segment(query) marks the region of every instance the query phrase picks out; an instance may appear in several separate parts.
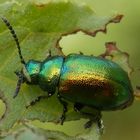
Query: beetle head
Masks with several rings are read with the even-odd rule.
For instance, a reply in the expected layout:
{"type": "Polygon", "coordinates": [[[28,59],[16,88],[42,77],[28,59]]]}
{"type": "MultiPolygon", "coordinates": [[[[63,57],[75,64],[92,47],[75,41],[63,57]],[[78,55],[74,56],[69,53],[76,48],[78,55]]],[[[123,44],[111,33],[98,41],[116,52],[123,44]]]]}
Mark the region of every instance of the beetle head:
{"type": "Polygon", "coordinates": [[[23,68],[22,72],[26,83],[29,84],[38,84],[38,78],[41,66],[41,62],[33,60],[31,60],[27,62],[23,68]]]}

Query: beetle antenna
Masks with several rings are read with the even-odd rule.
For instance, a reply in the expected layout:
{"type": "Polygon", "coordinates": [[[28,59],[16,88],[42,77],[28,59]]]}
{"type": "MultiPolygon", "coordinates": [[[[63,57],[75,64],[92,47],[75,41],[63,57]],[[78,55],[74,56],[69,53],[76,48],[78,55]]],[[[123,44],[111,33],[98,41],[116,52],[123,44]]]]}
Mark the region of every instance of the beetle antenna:
{"type": "Polygon", "coordinates": [[[18,94],[21,86],[21,85],[23,82],[23,74],[21,72],[17,72],[16,70],[15,74],[19,77],[16,88],[15,92],[13,96],[14,99],[18,94]]]}
{"type": "Polygon", "coordinates": [[[22,55],[19,43],[18,38],[13,28],[7,19],[3,17],[1,17],[3,21],[6,25],[10,31],[16,43],[16,44],[18,51],[19,56],[22,64],[25,65],[25,61],[22,55]]]}

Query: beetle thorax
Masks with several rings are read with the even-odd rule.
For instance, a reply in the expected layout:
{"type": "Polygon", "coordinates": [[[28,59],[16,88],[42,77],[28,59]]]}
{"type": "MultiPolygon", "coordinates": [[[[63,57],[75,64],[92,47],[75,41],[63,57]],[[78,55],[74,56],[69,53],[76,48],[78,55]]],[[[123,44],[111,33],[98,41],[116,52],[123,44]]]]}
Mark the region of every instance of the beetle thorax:
{"type": "Polygon", "coordinates": [[[63,57],[59,56],[54,56],[52,57],[51,57],[43,61],[41,67],[39,75],[39,85],[43,90],[53,93],[51,92],[55,92],[56,87],[58,84],[61,71],[61,69],[63,62],[63,57]]]}

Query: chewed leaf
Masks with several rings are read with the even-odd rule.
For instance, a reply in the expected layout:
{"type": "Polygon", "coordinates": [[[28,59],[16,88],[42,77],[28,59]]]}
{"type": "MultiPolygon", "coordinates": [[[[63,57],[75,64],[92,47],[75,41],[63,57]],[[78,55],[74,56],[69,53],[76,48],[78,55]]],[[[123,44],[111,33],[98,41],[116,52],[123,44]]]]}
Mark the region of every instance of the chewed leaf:
{"type": "Polygon", "coordinates": [[[112,61],[113,61],[120,65],[128,74],[129,75],[131,75],[132,71],[133,73],[133,68],[130,66],[129,61],[129,54],[126,52],[124,52],[118,49],[115,42],[109,42],[105,44],[106,48],[106,52],[100,55],[105,58],[106,58],[110,57],[112,61]]]}
{"type": "MultiPolygon", "coordinates": [[[[88,6],[79,6],[70,2],[49,2],[45,4],[41,5],[27,1],[11,1],[4,3],[0,2],[0,14],[8,19],[15,30],[19,39],[23,56],[25,59],[25,61],[32,59],[39,60],[41,61],[45,59],[48,52],[50,50],[52,51],[52,55],[64,55],[59,46],[59,42],[62,36],[82,31],[88,35],[95,36],[98,31],[106,32],[106,26],[110,23],[116,23],[120,21],[123,15],[103,16],[99,16],[94,13],[88,6]]],[[[15,99],[12,98],[16,87],[17,79],[14,73],[17,69],[21,69],[21,66],[18,54],[12,37],[8,30],[2,21],[0,23],[0,88],[0,98],[4,99],[7,108],[5,113],[0,121],[0,130],[8,130],[17,122],[27,119],[31,120],[36,119],[41,121],[45,121],[58,122],[60,117],[62,113],[62,107],[58,100],[56,96],[54,96],[48,99],[44,98],[37,102],[32,106],[29,106],[30,103],[37,100],[41,96],[47,95],[47,93],[41,90],[38,86],[34,86],[23,84],[22,85],[20,92],[17,98],[15,99]]],[[[75,112],[74,113],[72,104],[70,104],[69,109],[67,115],[67,120],[71,120],[80,119],[82,116],[75,112]]]]}

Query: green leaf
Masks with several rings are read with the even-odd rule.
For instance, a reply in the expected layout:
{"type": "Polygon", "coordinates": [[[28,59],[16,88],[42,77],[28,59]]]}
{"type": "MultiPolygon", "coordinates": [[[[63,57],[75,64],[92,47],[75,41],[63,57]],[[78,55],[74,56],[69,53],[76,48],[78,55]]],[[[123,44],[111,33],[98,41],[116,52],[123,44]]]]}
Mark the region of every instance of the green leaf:
{"type": "Polygon", "coordinates": [[[95,128],[91,128],[90,131],[89,131],[85,134],[78,135],[74,136],[69,136],[63,133],[64,132],[54,131],[46,130],[41,128],[37,128],[33,126],[28,124],[23,124],[25,125],[19,125],[15,130],[10,132],[8,135],[2,136],[1,137],[2,140],[39,140],[37,139],[44,140],[93,140],[94,137],[94,140],[97,140],[99,137],[98,132],[96,132],[95,128]]]}
{"type": "MultiPolygon", "coordinates": [[[[59,46],[59,42],[63,36],[81,31],[91,36],[95,36],[99,31],[106,32],[106,26],[110,23],[116,23],[120,21],[123,15],[104,16],[100,16],[96,15],[92,9],[85,5],[77,5],[70,2],[49,2],[45,4],[41,4],[33,3],[26,1],[11,1],[9,2],[0,2],[0,11],[1,15],[7,18],[13,26],[16,32],[19,39],[22,50],[22,53],[26,61],[31,59],[40,60],[44,60],[49,50],[51,50],[53,55],[64,55],[59,46]]],[[[43,121],[58,122],[60,117],[62,113],[62,107],[57,99],[56,95],[50,98],[42,99],[34,105],[26,108],[31,102],[37,100],[39,96],[47,95],[47,93],[42,91],[38,86],[33,86],[25,84],[22,85],[19,96],[15,99],[12,98],[16,87],[17,79],[14,73],[14,71],[22,68],[20,62],[15,44],[8,30],[2,21],[0,23],[0,96],[6,106],[6,109],[4,114],[0,121],[0,131],[8,130],[17,122],[24,120],[32,120],[37,119],[43,121]]],[[[74,105],[70,104],[66,118],[66,120],[74,120],[79,119],[83,116],[73,111],[73,106],[74,105]]]]}

